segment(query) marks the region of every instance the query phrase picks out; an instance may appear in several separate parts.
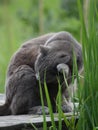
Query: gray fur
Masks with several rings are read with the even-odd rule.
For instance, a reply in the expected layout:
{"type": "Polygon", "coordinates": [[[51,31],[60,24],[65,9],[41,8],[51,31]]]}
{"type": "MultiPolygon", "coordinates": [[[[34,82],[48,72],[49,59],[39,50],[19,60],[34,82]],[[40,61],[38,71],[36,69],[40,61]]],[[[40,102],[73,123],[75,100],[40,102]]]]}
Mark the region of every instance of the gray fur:
{"type": "Polygon", "coordinates": [[[54,113],[55,111],[56,113],[56,102],[55,102],[58,91],[58,84],[57,77],[60,77],[60,79],[62,83],[62,104],[64,101],[65,96],[67,100],[67,101],[62,108],[64,112],[67,112],[72,110],[70,105],[69,104],[69,99],[70,97],[68,93],[66,85],[64,82],[63,76],[60,70],[64,70],[68,84],[69,85],[70,85],[72,81],[73,59],[73,51],[74,51],[76,58],[78,69],[80,71],[83,65],[82,56],[82,49],[80,44],[74,39],[70,33],[66,32],[60,32],[58,33],[52,33],[30,40],[23,44],[20,48],[14,55],[11,59],[10,64],[9,63],[6,79],[6,100],[4,105],[0,107],[0,115],[8,115],[15,114],[13,115],[22,114],[33,113],[42,114],[42,110],[40,97],[39,84],[39,79],[41,80],[42,90],[43,92],[45,109],[46,115],[48,112],[47,103],[43,85],[44,83],[44,78],[46,81],[47,85],[52,105],[54,113]]]}

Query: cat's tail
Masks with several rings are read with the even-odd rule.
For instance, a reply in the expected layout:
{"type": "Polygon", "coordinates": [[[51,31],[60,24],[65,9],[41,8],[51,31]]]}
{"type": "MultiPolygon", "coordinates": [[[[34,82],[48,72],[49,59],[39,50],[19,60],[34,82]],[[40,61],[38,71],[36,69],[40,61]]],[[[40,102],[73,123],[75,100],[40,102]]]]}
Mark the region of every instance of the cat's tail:
{"type": "Polygon", "coordinates": [[[11,114],[11,110],[9,109],[9,105],[10,104],[6,103],[5,104],[0,106],[0,116],[4,116],[9,115],[11,114]]]}

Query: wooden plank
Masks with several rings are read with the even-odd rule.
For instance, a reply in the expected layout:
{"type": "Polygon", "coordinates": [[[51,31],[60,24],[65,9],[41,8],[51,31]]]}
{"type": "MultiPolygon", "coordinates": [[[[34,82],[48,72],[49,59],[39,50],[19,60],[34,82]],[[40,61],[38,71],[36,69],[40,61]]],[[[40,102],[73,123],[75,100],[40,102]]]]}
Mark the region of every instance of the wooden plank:
{"type": "MultiPolygon", "coordinates": [[[[39,129],[37,130],[43,130],[42,125],[43,127],[43,115],[17,115],[13,116],[15,115],[11,115],[9,116],[0,116],[0,130],[22,130],[20,129],[27,130],[32,130],[30,129],[34,130],[33,129],[32,123],[33,124],[39,129]]],[[[51,119],[49,115],[46,116],[47,125],[50,126],[51,126],[51,119]]],[[[0,104],[4,103],[4,94],[0,94],[0,104]]],[[[72,117],[73,113],[65,113],[66,116],[69,121],[71,117],[72,117]]],[[[54,117],[54,119],[57,125],[58,121],[58,114],[54,114],[55,119],[54,117]]],[[[62,125],[62,129],[67,130],[66,126],[64,125],[66,124],[62,125]]],[[[78,117],[79,116],[75,116],[76,120],[78,117]]]]}
{"type": "MultiPolygon", "coordinates": [[[[34,124],[37,128],[41,128],[43,125],[43,116],[41,115],[19,115],[15,116],[1,116],[0,119],[0,130],[8,130],[9,128],[9,130],[13,129],[13,130],[17,128],[17,129],[30,127],[32,128],[32,124],[34,124]]],[[[50,116],[48,116],[47,115],[46,120],[49,127],[51,123],[51,119],[50,116]]],[[[67,113],[66,115],[67,119],[70,119],[72,115],[72,113],[67,113]]],[[[54,118],[55,122],[58,122],[58,115],[56,114],[54,114],[55,120],[54,118]]]]}
{"type": "Polygon", "coordinates": [[[4,94],[0,94],[0,105],[2,105],[5,101],[5,95],[4,94]]]}

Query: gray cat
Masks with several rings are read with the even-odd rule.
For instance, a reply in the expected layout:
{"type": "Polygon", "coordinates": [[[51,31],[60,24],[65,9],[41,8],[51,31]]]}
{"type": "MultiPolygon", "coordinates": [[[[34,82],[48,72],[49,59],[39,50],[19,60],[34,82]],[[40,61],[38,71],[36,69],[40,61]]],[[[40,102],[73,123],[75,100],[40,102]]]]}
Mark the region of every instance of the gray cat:
{"type": "Polygon", "coordinates": [[[81,46],[73,37],[70,33],[66,32],[61,32],[57,33],[50,33],[31,40],[24,43],[11,59],[8,69],[7,73],[6,82],[6,98],[4,106],[0,106],[0,116],[5,115],[15,115],[32,113],[33,114],[42,114],[42,110],[41,103],[39,87],[39,80],[40,80],[43,93],[44,101],[44,105],[45,105],[44,109],[46,114],[48,114],[49,110],[48,110],[46,97],[44,89],[44,79],[46,82],[53,110],[53,112],[56,112],[56,99],[58,91],[58,79],[59,77],[61,83],[62,97],[62,109],[64,112],[68,112],[72,111],[72,108],[70,104],[70,98],[68,90],[65,82],[64,81],[63,73],[65,74],[68,84],[69,85],[70,85],[72,81],[73,69],[73,54],[75,55],[77,64],[78,72],[82,69],[83,64],[82,57],[82,50],[81,46]]]}

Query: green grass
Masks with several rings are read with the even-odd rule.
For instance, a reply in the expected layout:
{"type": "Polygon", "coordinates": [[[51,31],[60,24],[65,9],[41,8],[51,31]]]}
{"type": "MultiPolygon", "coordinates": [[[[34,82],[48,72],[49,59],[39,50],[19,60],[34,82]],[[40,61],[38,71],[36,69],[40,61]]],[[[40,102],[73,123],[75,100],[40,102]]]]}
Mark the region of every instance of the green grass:
{"type": "Polygon", "coordinates": [[[89,0],[88,11],[88,25],[85,25],[85,21],[84,19],[83,12],[80,0],[78,0],[78,4],[79,8],[81,22],[82,28],[82,41],[83,49],[84,67],[84,82],[82,94],[82,105],[81,110],[80,117],[78,125],[78,130],[97,130],[98,128],[98,39],[96,27],[96,18],[98,21],[98,14],[96,14],[98,11],[96,6],[98,1],[94,0],[89,0]]]}
{"type": "MultiPolygon", "coordinates": [[[[44,110],[44,99],[43,98],[42,86],[41,86],[41,83],[39,79],[40,98],[41,97],[42,109],[43,109],[43,129],[45,130],[45,129],[47,129],[46,115],[44,110]]],[[[48,95],[47,95],[48,96],[48,95]]],[[[48,98],[49,98],[49,97],[48,98]]]]}

